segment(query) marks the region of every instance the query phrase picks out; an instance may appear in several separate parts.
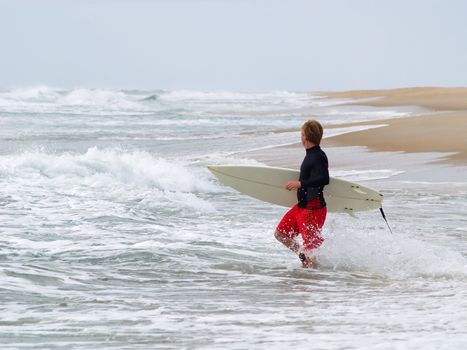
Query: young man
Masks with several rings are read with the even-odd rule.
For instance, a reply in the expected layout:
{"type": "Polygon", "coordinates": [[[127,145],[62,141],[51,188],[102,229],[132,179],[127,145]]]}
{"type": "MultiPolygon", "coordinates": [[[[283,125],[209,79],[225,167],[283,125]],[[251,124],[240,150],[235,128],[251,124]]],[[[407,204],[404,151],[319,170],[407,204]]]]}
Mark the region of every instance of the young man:
{"type": "Polygon", "coordinates": [[[323,193],[324,186],[329,184],[328,159],[326,155],[319,146],[323,135],[323,129],[320,123],[315,120],[309,120],[303,124],[301,131],[301,142],[306,151],[306,155],[301,165],[300,172],[299,181],[291,181],[286,184],[287,191],[297,190],[297,195],[298,203],[287,212],[282,219],[276,229],[275,236],[284,245],[298,254],[304,268],[305,267],[317,267],[317,263],[313,257],[303,254],[320,246],[323,241],[321,234],[321,230],[325,222],[327,211],[323,193]],[[304,252],[301,252],[299,244],[294,240],[299,234],[302,236],[304,252]]]}

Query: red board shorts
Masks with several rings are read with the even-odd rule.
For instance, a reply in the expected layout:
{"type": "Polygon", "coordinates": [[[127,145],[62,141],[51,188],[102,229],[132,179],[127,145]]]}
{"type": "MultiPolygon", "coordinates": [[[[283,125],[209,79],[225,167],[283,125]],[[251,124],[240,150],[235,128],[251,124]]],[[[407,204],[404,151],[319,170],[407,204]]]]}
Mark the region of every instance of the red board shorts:
{"type": "Polygon", "coordinates": [[[318,197],[307,203],[307,208],[300,208],[297,204],[288,211],[277,226],[276,230],[284,234],[292,240],[300,234],[302,235],[305,250],[315,249],[321,245],[323,241],[321,235],[321,231],[325,221],[327,213],[327,207],[322,208],[318,197]]]}

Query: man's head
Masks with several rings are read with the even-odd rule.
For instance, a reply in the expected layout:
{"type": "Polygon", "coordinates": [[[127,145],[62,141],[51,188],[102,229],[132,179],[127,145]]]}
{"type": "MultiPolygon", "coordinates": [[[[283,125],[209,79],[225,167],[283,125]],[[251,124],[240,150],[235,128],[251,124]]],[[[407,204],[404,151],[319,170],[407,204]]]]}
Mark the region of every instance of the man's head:
{"type": "Polygon", "coordinates": [[[321,140],[323,135],[323,129],[320,123],[314,119],[310,119],[304,123],[301,129],[302,141],[302,143],[305,147],[305,143],[307,142],[314,145],[320,145],[321,140]]]}

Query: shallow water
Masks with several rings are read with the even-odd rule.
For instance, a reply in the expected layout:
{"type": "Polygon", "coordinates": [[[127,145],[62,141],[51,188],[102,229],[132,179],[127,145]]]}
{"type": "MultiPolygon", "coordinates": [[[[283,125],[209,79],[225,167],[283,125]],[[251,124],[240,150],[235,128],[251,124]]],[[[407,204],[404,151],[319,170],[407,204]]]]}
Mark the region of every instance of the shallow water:
{"type": "Polygon", "coordinates": [[[1,219],[0,262],[0,338],[3,349],[86,349],[147,348],[168,349],[216,348],[239,349],[251,348],[382,349],[407,348],[441,349],[464,348],[467,344],[467,237],[467,183],[444,184],[399,180],[400,169],[390,167],[361,170],[335,167],[332,172],[340,177],[359,180],[385,193],[385,206],[392,235],[378,212],[362,213],[358,220],[342,214],[329,214],[324,233],[326,240],[317,253],[321,265],[318,270],[301,269],[298,259],[274,240],[273,230],[286,209],[261,203],[220,185],[205,167],[212,163],[258,163],[236,152],[296,142],[296,133],[273,133],[277,130],[297,127],[312,113],[328,124],[358,117],[372,119],[410,114],[410,110],[350,109],[333,105],[339,102],[314,98],[308,94],[284,92],[255,94],[144,91],[64,90],[42,87],[0,92],[0,211],[1,219]]]}

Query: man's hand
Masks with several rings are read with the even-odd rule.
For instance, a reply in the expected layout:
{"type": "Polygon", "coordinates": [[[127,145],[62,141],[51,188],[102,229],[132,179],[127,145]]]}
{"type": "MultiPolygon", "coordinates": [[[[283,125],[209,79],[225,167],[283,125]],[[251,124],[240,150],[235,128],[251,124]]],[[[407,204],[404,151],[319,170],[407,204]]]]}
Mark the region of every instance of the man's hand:
{"type": "Polygon", "coordinates": [[[300,181],[289,181],[286,186],[286,189],[290,191],[293,190],[295,190],[301,188],[301,184],[300,181]]]}

